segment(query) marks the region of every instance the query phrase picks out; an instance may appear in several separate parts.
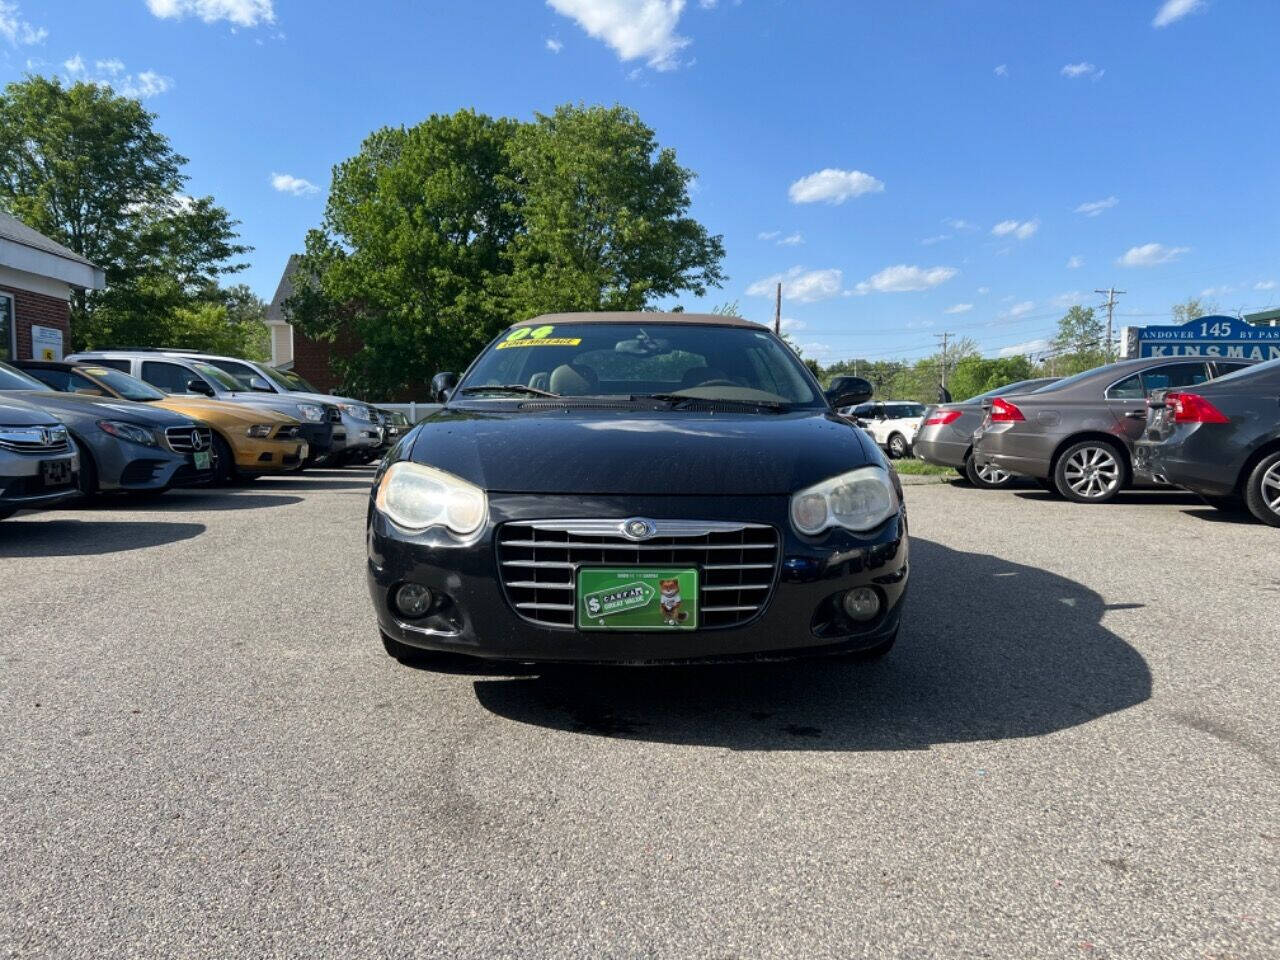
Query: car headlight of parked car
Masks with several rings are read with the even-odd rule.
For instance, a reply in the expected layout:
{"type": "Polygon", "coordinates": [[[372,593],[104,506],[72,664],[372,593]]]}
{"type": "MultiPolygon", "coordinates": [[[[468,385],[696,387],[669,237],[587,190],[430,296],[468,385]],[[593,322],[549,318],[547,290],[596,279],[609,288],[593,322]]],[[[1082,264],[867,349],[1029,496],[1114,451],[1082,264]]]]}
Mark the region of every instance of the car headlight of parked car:
{"type": "Polygon", "coordinates": [[[797,531],[812,537],[834,526],[857,532],[871,530],[899,511],[899,500],[888,472],[877,466],[867,466],[828,479],[793,495],[791,502],[791,520],[797,531]]]}
{"type": "Polygon", "coordinates": [[[338,406],[342,412],[354,418],[366,422],[374,422],[375,418],[370,408],[364,405],[348,403],[339,403],[338,406]]]}
{"type": "Polygon", "coordinates": [[[323,422],[325,418],[324,408],[317,404],[301,403],[296,406],[299,413],[302,418],[310,422],[323,422]]]}
{"type": "Polygon", "coordinates": [[[254,424],[247,428],[246,433],[248,437],[258,439],[265,439],[270,437],[273,427],[269,424],[254,424]]]}
{"type": "Polygon", "coordinates": [[[391,465],[382,476],[376,496],[376,507],[395,524],[408,530],[419,531],[440,525],[460,539],[465,540],[477,536],[487,520],[487,499],[484,491],[476,486],[441,470],[408,461],[400,461],[391,465]]]}
{"type": "Polygon", "coordinates": [[[146,446],[155,447],[159,445],[152,431],[139,425],[123,421],[105,420],[99,420],[96,425],[102,430],[110,435],[119,439],[146,446]]]}

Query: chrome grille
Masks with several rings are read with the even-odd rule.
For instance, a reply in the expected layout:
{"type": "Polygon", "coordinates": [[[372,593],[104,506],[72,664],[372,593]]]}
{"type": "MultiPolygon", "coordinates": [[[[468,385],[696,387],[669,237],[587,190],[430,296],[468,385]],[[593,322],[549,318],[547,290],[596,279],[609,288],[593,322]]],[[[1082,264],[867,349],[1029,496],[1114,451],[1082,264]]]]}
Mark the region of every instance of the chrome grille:
{"type": "Polygon", "coordinates": [[[575,625],[577,567],[586,566],[697,567],[700,575],[700,628],[734,627],[752,619],[768,604],[775,583],[781,554],[778,532],[768,525],[707,521],[654,521],[655,534],[639,542],[622,535],[623,519],[522,521],[504,524],[497,531],[499,569],[508,600],[520,617],[543,626],[570,627],[575,625]]]}
{"type": "Polygon", "coordinates": [[[190,453],[210,450],[212,445],[212,432],[210,428],[198,426],[190,427],[171,427],[166,429],[165,434],[167,443],[172,451],[182,453],[190,453]]]}
{"type": "Polygon", "coordinates": [[[332,423],[342,423],[342,414],[340,409],[334,405],[325,405],[324,408],[328,421],[332,423]]]}
{"type": "Polygon", "coordinates": [[[0,449],[21,453],[52,454],[64,452],[69,449],[68,431],[63,425],[49,425],[47,426],[0,426],[0,449]]]}
{"type": "Polygon", "coordinates": [[[292,440],[298,437],[301,425],[282,425],[277,430],[274,438],[277,440],[292,440]]]}

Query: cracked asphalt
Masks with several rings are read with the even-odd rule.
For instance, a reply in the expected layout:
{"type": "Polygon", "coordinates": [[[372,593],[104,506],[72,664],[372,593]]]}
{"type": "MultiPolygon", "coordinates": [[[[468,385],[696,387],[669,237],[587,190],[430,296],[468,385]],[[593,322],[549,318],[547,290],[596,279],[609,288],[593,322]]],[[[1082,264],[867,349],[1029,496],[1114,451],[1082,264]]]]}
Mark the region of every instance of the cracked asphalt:
{"type": "Polygon", "coordinates": [[[401,666],[382,653],[364,586],[362,537],[369,471],[352,469],[265,480],[238,490],[174,492],[150,503],[121,502],[14,517],[0,527],[0,956],[117,957],[1250,958],[1280,957],[1280,531],[1222,516],[1179,493],[1130,494],[1107,507],[1072,506],[1036,491],[986,493],[949,483],[909,487],[914,569],[903,639],[885,661],[649,670],[454,667],[433,673],[401,666]]]}

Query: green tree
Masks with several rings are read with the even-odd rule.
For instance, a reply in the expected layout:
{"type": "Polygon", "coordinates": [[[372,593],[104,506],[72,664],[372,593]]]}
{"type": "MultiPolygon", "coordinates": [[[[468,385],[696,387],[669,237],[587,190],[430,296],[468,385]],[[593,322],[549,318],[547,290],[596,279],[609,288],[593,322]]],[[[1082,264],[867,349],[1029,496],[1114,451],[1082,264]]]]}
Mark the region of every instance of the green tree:
{"type": "Polygon", "coordinates": [[[1096,315],[1093,308],[1073,305],[1059,321],[1058,331],[1051,343],[1052,353],[1047,363],[1051,375],[1068,376],[1109,362],[1111,358],[1107,347],[1104,321],[1096,315]]]}
{"type": "Polygon", "coordinates": [[[34,76],[8,85],[0,96],[0,207],[105,269],[108,289],[97,293],[74,292],[72,307],[72,341],[78,347],[109,344],[115,326],[126,325],[138,344],[153,344],[171,311],[198,301],[218,301],[218,278],[244,267],[232,261],[250,249],[236,242],[235,223],[211,198],[183,197],[185,158],[175,153],[166,137],[153,129],[154,117],[135,100],[116,95],[110,88],[81,82],[65,87],[59,79],[34,76]]]}
{"type": "Polygon", "coordinates": [[[595,309],[644,309],[660,298],[688,291],[700,296],[721,280],[722,243],[687,216],[689,174],[630,110],[564,107],[529,124],[465,111],[446,116],[434,115],[413,128],[377,130],[335,173],[323,225],[309,233],[294,295],[286,305],[292,321],[309,336],[330,339],[351,335],[361,346],[352,358],[336,361],[346,390],[384,396],[425,381],[439,369],[460,369],[505,324],[544,312],[595,309]]]}
{"type": "Polygon", "coordinates": [[[1031,362],[1024,356],[989,358],[970,356],[960,359],[948,379],[948,387],[955,401],[961,401],[1010,383],[1031,378],[1035,375],[1031,362]]]}
{"type": "Polygon", "coordinates": [[[1203,297],[1189,297],[1185,301],[1175,304],[1171,308],[1171,315],[1175,324],[1181,324],[1205,316],[1217,314],[1220,308],[1216,302],[1203,297]]]}

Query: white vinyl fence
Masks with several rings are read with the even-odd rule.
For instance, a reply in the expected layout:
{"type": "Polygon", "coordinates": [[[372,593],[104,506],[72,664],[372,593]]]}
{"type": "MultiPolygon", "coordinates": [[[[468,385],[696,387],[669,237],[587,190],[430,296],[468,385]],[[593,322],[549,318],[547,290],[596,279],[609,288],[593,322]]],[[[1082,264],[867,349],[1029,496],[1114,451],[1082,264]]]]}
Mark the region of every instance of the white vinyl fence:
{"type": "Polygon", "coordinates": [[[405,414],[411,422],[415,424],[437,410],[441,409],[442,405],[437,403],[411,402],[409,403],[387,403],[373,404],[379,409],[386,411],[397,411],[405,414]]]}

